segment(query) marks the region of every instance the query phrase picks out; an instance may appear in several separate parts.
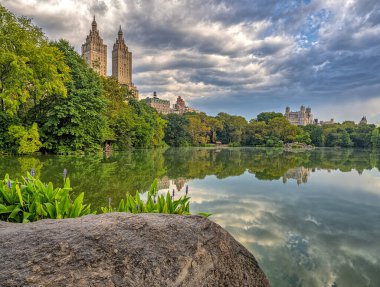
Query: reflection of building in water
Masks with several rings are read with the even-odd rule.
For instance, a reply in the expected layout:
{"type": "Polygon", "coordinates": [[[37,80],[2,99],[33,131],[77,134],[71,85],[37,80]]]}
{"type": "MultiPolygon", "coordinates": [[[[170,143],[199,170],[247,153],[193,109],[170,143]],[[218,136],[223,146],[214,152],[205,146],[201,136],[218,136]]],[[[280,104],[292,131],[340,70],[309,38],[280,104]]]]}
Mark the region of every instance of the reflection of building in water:
{"type": "Polygon", "coordinates": [[[285,183],[289,180],[287,179],[294,179],[296,180],[298,185],[302,183],[307,183],[308,176],[310,175],[311,169],[309,168],[302,167],[298,167],[296,168],[290,169],[284,174],[283,179],[283,183],[285,183]]]}
{"type": "Polygon", "coordinates": [[[173,182],[177,189],[179,191],[184,187],[187,181],[185,178],[178,178],[174,180],[173,181],[173,182]]]}
{"type": "Polygon", "coordinates": [[[170,179],[166,176],[163,177],[159,179],[158,178],[157,185],[157,189],[160,190],[165,189],[169,189],[170,187],[170,179]]]}
{"type": "Polygon", "coordinates": [[[172,180],[168,178],[170,177],[165,176],[159,179],[158,180],[157,185],[157,189],[160,190],[166,189],[171,190],[175,187],[177,191],[180,191],[185,185],[188,180],[184,178],[179,178],[172,180]]]}

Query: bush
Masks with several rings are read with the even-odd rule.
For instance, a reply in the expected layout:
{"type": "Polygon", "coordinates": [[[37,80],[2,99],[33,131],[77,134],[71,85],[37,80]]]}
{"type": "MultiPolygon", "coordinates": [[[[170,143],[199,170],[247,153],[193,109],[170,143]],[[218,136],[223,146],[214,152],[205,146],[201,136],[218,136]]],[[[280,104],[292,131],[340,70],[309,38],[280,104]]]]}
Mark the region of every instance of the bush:
{"type": "MultiPolygon", "coordinates": [[[[43,219],[54,219],[73,218],[96,213],[91,211],[90,205],[83,204],[84,196],[83,192],[72,201],[70,195],[71,190],[69,178],[66,178],[66,169],[64,172],[64,187],[54,189],[52,182],[45,184],[35,178],[33,168],[29,174],[20,181],[16,180],[11,180],[7,174],[3,180],[0,180],[0,220],[5,221],[23,223],[35,221],[43,219]]],[[[146,203],[142,201],[138,192],[134,196],[127,194],[125,199],[121,200],[117,208],[107,207],[100,207],[103,213],[118,211],[119,212],[142,213],[160,213],[189,215],[190,211],[189,202],[190,198],[186,195],[174,200],[174,193],[172,196],[170,193],[157,195],[157,180],[155,180],[150,187],[146,203]]],[[[207,213],[198,213],[198,215],[207,217],[211,215],[207,213]]]]}
{"type": "Polygon", "coordinates": [[[190,198],[186,195],[174,201],[174,193],[173,196],[168,191],[166,195],[163,194],[159,195],[157,193],[157,180],[155,180],[150,187],[148,194],[147,201],[145,202],[142,201],[138,192],[133,196],[127,193],[126,198],[121,200],[116,210],[110,206],[101,208],[104,213],[116,211],[120,212],[143,213],[158,213],[177,214],[190,215],[189,202],[188,202],[190,198]]]}
{"type": "Polygon", "coordinates": [[[71,188],[69,178],[64,179],[64,188],[54,188],[52,183],[46,184],[42,183],[39,179],[34,178],[34,169],[27,176],[20,181],[16,180],[11,180],[7,174],[4,179],[0,181],[0,220],[12,222],[29,222],[47,218],[54,219],[71,218],[78,217],[92,213],[90,209],[90,205],[83,205],[84,193],[82,193],[72,201],[70,195],[71,188]]]}

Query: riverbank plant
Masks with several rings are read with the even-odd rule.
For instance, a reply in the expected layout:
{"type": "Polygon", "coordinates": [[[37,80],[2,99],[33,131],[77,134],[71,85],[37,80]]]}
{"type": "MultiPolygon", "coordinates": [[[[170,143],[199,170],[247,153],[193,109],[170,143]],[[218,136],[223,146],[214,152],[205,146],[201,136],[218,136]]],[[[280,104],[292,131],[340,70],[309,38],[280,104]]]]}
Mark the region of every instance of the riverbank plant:
{"type": "Polygon", "coordinates": [[[78,217],[92,213],[90,204],[83,204],[84,193],[80,193],[76,198],[72,199],[70,194],[71,190],[69,178],[65,178],[63,188],[54,188],[52,183],[45,184],[34,177],[34,169],[21,180],[11,180],[7,174],[4,179],[0,181],[0,220],[4,221],[24,223],[48,218],[52,219],[73,218],[78,217]]]}
{"type": "Polygon", "coordinates": [[[116,211],[119,212],[142,213],[156,213],[177,214],[190,215],[189,198],[186,191],[185,196],[182,196],[177,199],[174,199],[174,190],[171,195],[169,191],[165,194],[157,194],[157,179],[151,185],[145,202],[141,199],[140,194],[136,192],[135,196],[127,193],[125,198],[120,201],[117,208],[113,208],[110,206],[101,208],[104,213],[116,211]]]}
{"type": "MultiPolygon", "coordinates": [[[[8,174],[0,182],[0,220],[4,221],[22,223],[30,222],[45,219],[54,219],[73,218],[96,213],[96,211],[91,211],[91,204],[84,204],[84,192],[80,193],[76,198],[72,199],[70,181],[67,175],[67,169],[64,170],[64,184],[63,188],[54,188],[52,183],[45,184],[40,180],[35,177],[33,168],[22,180],[11,180],[8,174]]],[[[163,194],[158,194],[157,185],[157,179],[151,185],[147,195],[146,201],[142,200],[138,191],[134,196],[127,193],[125,199],[121,200],[116,208],[113,208],[110,203],[107,207],[101,207],[102,213],[117,212],[144,213],[160,213],[173,214],[190,215],[190,207],[187,186],[185,195],[175,199],[175,192],[163,194]]],[[[197,213],[205,218],[211,215],[207,213],[197,213]]]]}

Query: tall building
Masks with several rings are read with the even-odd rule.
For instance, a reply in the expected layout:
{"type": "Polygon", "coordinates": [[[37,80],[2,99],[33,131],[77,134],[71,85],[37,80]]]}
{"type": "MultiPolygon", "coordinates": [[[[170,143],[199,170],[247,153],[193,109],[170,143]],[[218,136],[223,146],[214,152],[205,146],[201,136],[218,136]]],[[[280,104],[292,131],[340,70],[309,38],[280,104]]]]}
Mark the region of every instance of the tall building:
{"type": "Polygon", "coordinates": [[[89,34],[86,38],[86,42],[82,46],[82,56],[89,66],[99,73],[99,75],[106,77],[107,75],[107,45],[103,44],[103,40],[100,36],[97,28],[97,24],[94,16],[93,22],[92,23],[92,27],[89,34]]]}
{"type": "Polygon", "coordinates": [[[132,52],[129,51],[124,39],[122,30],[120,25],[117,39],[113,46],[112,57],[112,76],[116,78],[119,83],[123,85],[127,85],[133,96],[138,100],[138,90],[134,85],[132,81],[132,52]]]}
{"type": "Polygon", "coordinates": [[[360,122],[358,123],[361,124],[367,124],[367,121],[366,116],[363,116],[360,122]]]}
{"type": "Polygon", "coordinates": [[[132,53],[128,51],[128,48],[124,40],[123,33],[120,26],[117,39],[113,46],[112,57],[112,76],[116,78],[120,84],[125,84],[129,86],[132,84],[132,53]]]}
{"type": "Polygon", "coordinates": [[[300,106],[300,111],[296,111],[296,112],[291,111],[289,107],[286,107],[285,114],[284,114],[286,118],[291,124],[296,125],[300,125],[304,126],[309,124],[313,124],[313,116],[311,113],[311,109],[310,107],[306,108],[304,106],[300,106]]]}

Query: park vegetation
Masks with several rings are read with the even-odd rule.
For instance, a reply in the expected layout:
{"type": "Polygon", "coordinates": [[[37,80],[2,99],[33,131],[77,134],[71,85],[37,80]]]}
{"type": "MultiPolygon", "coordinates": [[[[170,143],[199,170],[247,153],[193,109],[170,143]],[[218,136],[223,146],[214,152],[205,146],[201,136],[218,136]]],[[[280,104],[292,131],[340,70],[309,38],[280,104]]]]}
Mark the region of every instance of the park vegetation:
{"type": "Polygon", "coordinates": [[[102,150],[105,142],[112,142],[114,150],[125,150],[131,148],[150,148],[168,146],[201,146],[216,145],[281,147],[285,144],[295,142],[310,144],[320,147],[347,147],[376,148],[380,147],[380,131],[376,126],[351,122],[346,122],[321,126],[313,125],[302,127],[291,125],[281,113],[265,112],[258,115],[256,119],[247,121],[244,117],[220,113],[216,116],[210,116],[203,113],[197,113],[161,115],[141,101],[134,100],[127,87],[121,85],[112,77],[101,77],[91,69],[67,41],[50,42],[40,29],[31,23],[29,19],[15,16],[0,5],[0,153],[28,154],[38,152],[64,154],[96,152],[102,150]]]}
{"type": "MultiPolygon", "coordinates": [[[[76,198],[71,199],[72,195],[69,178],[66,177],[67,171],[64,171],[63,188],[54,188],[51,182],[47,184],[36,178],[34,169],[20,180],[11,180],[7,174],[4,179],[0,181],[0,221],[23,223],[31,222],[43,219],[54,219],[75,218],[90,214],[96,214],[97,211],[91,211],[91,204],[84,204],[84,192],[81,192],[76,198]]],[[[139,192],[136,192],[134,196],[128,193],[126,194],[126,198],[121,200],[116,209],[110,205],[100,208],[103,213],[117,212],[140,213],[157,213],[190,215],[190,198],[186,194],[176,199],[168,192],[166,194],[158,194],[157,187],[157,180],[155,180],[150,187],[146,201],[141,200],[139,192]]],[[[207,213],[200,213],[198,214],[206,217],[211,215],[207,213]]]]}

